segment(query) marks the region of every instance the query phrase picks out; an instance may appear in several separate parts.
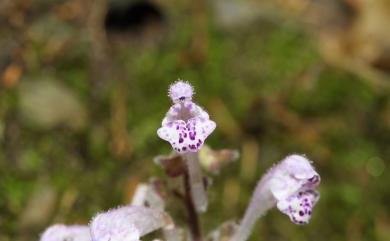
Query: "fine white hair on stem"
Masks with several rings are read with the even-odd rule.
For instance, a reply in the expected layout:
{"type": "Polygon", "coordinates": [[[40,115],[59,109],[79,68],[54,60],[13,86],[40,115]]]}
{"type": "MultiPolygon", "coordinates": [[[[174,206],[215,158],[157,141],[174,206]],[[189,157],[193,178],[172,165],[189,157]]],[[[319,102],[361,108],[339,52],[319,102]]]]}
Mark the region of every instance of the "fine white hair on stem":
{"type": "Polygon", "coordinates": [[[199,160],[198,159],[198,153],[194,152],[190,152],[183,154],[183,155],[187,163],[187,165],[189,176],[191,192],[192,199],[194,203],[197,212],[204,212],[207,210],[208,202],[207,194],[204,185],[203,180],[203,176],[199,160]]]}

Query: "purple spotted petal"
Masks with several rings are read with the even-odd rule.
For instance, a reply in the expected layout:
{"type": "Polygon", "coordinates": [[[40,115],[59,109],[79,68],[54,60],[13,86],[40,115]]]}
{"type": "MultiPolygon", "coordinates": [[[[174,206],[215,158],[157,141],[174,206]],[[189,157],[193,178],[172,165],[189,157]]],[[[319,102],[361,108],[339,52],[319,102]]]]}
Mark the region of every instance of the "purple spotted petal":
{"type": "Polygon", "coordinates": [[[204,142],[208,136],[212,133],[216,126],[215,122],[201,117],[200,117],[190,119],[186,122],[182,120],[173,121],[160,128],[157,132],[158,136],[163,139],[169,142],[172,146],[175,151],[180,153],[191,152],[196,152],[203,146],[204,142]]]}
{"type": "Polygon", "coordinates": [[[308,224],[311,216],[313,207],[319,199],[319,193],[312,189],[303,189],[296,193],[283,200],[279,200],[277,203],[277,208],[282,212],[289,216],[291,221],[298,225],[308,224]]]}
{"type": "Polygon", "coordinates": [[[201,148],[205,140],[212,132],[216,126],[215,122],[211,121],[207,112],[205,111],[199,106],[192,101],[193,90],[192,86],[185,82],[179,80],[172,85],[169,90],[169,95],[174,103],[167,112],[162,122],[162,127],[158,129],[157,133],[159,137],[169,142],[175,151],[179,153],[196,152],[201,148]]]}

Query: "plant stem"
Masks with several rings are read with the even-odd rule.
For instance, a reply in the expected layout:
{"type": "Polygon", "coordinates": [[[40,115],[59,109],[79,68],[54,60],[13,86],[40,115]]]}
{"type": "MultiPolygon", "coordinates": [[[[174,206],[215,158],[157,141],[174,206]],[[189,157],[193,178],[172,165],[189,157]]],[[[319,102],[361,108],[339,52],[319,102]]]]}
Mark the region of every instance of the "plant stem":
{"type": "Polygon", "coordinates": [[[249,204],[246,210],[243,218],[238,228],[233,236],[229,241],[246,241],[249,237],[258,219],[264,215],[271,207],[275,205],[275,202],[268,190],[263,186],[260,181],[257,186],[249,204]]]}
{"type": "Polygon", "coordinates": [[[193,241],[200,241],[202,240],[201,235],[201,230],[199,222],[198,212],[196,211],[192,196],[191,190],[190,179],[189,175],[188,170],[187,170],[184,175],[184,179],[185,195],[185,201],[186,207],[188,214],[188,221],[192,238],[193,241]]]}
{"type": "Polygon", "coordinates": [[[198,153],[194,152],[190,152],[183,155],[186,160],[189,178],[191,195],[192,197],[195,208],[195,210],[199,213],[205,212],[207,210],[208,202],[207,194],[205,189],[201,167],[198,158],[198,153]]]}

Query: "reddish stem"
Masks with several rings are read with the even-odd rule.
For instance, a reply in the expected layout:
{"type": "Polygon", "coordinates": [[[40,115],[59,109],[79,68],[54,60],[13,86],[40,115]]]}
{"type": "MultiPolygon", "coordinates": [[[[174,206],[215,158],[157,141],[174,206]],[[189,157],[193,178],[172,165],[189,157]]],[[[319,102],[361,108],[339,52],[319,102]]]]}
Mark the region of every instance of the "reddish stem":
{"type": "Polygon", "coordinates": [[[185,201],[186,207],[188,214],[188,221],[193,241],[200,241],[202,240],[201,235],[201,230],[199,222],[199,217],[194,205],[193,200],[191,193],[191,190],[189,177],[188,170],[184,175],[185,196],[185,201]]]}

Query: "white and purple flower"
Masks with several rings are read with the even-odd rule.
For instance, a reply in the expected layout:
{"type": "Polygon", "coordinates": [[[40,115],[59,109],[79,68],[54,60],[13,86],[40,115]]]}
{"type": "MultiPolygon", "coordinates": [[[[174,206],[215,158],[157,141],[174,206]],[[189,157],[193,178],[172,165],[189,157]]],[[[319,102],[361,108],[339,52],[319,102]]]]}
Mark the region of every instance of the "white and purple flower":
{"type": "Polygon", "coordinates": [[[209,119],[209,114],[191,100],[194,93],[193,88],[190,84],[181,80],[178,80],[170,86],[168,93],[174,104],[169,110],[162,122],[162,127],[158,129],[157,133],[160,138],[169,142],[175,152],[180,153],[187,162],[188,171],[190,180],[191,194],[195,207],[198,212],[202,212],[206,211],[208,202],[203,180],[203,176],[198,158],[198,152],[203,145],[207,137],[213,132],[216,127],[216,123],[209,119]]]}
{"type": "Polygon", "coordinates": [[[175,104],[170,108],[162,122],[162,127],[158,129],[157,133],[159,137],[169,142],[174,150],[179,153],[196,152],[201,148],[204,143],[206,138],[212,133],[216,126],[215,122],[210,120],[208,113],[192,101],[193,89],[189,83],[179,80],[172,84],[169,90],[169,96],[175,104]]]}
{"type": "Polygon", "coordinates": [[[101,213],[94,217],[90,225],[92,241],[139,241],[142,236],[162,227],[166,225],[170,224],[170,219],[165,213],[157,209],[140,206],[125,206],[108,211],[104,213],[101,213]]]}
{"type": "MultiPolygon", "coordinates": [[[[296,155],[290,155],[283,160],[280,164],[271,169],[267,175],[270,178],[264,177],[269,186],[268,188],[275,198],[278,209],[290,217],[291,221],[300,225],[308,223],[314,206],[319,199],[319,193],[314,189],[320,182],[320,176],[314,169],[308,160],[304,156],[296,155]]],[[[267,185],[264,182],[263,185],[267,185]]]]}
{"type": "Polygon", "coordinates": [[[81,241],[91,241],[91,239],[90,230],[88,226],[84,225],[72,225],[56,224],[47,228],[41,236],[40,241],[62,241],[66,240],[81,241]]]}
{"type": "Polygon", "coordinates": [[[290,155],[276,165],[266,174],[263,177],[258,184],[240,225],[237,231],[234,235],[231,241],[246,241],[256,221],[270,209],[276,205],[279,210],[289,216],[291,221],[299,225],[308,224],[311,216],[313,207],[319,199],[319,193],[315,189],[320,182],[320,176],[314,169],[310,162],[306,157],[299,155],[290,155]]]}

